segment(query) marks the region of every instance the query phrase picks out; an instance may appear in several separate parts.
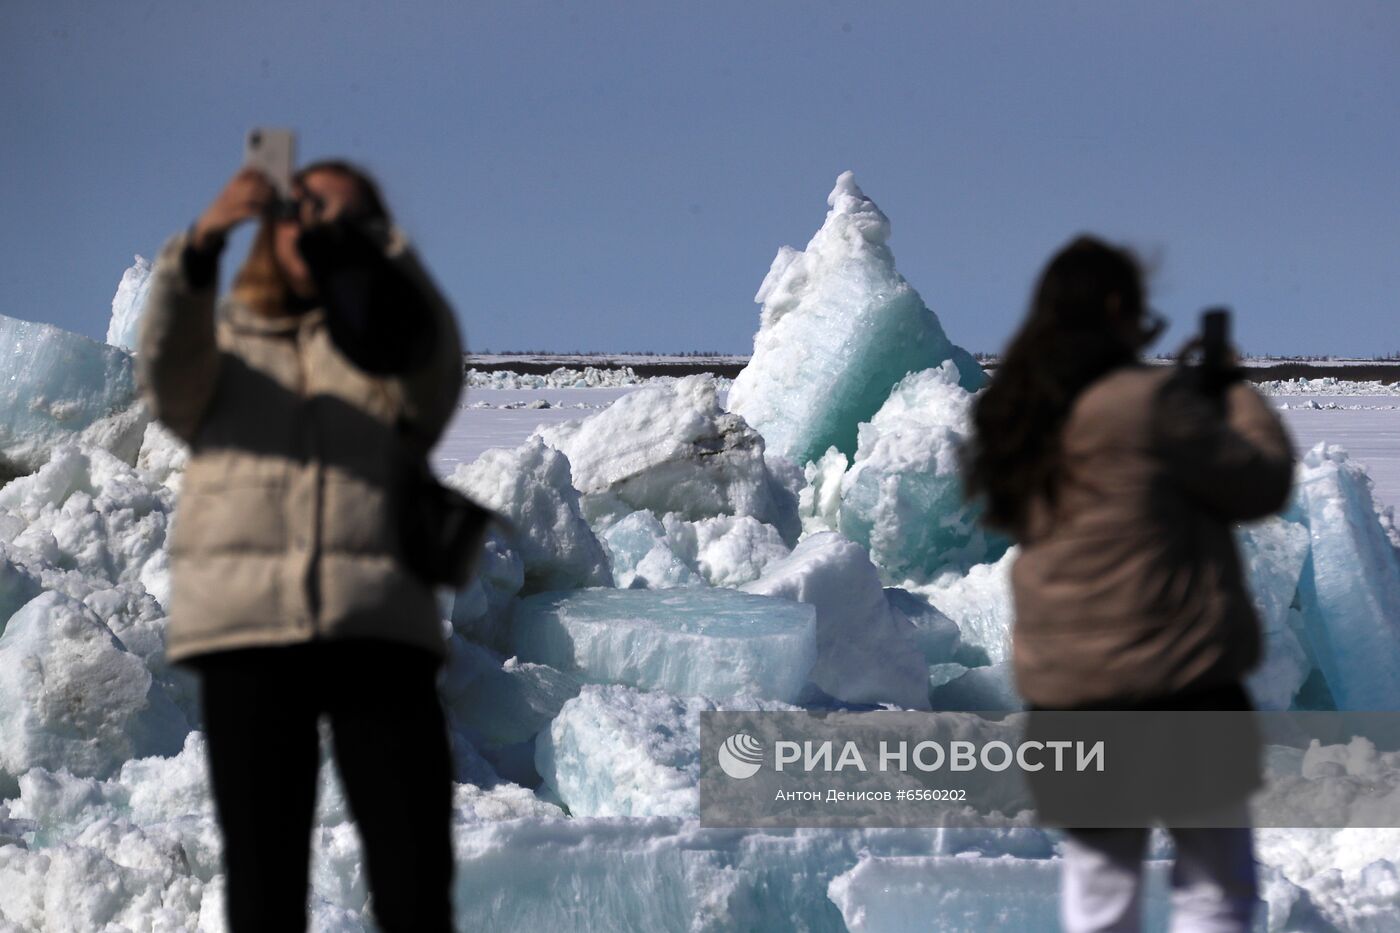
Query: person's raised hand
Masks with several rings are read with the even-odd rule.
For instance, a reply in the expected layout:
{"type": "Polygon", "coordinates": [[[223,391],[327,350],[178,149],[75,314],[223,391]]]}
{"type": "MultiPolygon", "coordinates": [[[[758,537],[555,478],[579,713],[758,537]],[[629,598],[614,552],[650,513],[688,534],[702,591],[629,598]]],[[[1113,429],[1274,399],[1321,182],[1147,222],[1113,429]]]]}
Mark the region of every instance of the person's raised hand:
{"type": "Polygon", "coordinates": [[[262,214],[275,199],[275,188],[266,176],[256,169],[245,167],[237,172],[198,219],[193,230],[193,240],[196,248],[205,248],[213,238],[223,237],[238,224],[262,214]]]}

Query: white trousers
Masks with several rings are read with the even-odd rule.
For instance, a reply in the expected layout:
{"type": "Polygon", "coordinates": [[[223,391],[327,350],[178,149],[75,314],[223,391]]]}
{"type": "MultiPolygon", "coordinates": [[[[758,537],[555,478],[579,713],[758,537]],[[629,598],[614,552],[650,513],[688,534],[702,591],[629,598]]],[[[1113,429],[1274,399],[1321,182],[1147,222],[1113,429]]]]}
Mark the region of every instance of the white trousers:
{"type": "MultiPolygon", "coordinates": [[[[1250,828],[1244,828],[1170,829],[1176,851],[1171,877],[1171,933],[1247,933],[1259,899],[1250,828]]],[[[1067,831],[1063,845],[1061,920],[1065,933],[1138,933],[1142,927],[1142,900],[1143,857],[1149,829],[1100,829],[1067,831]]]]}

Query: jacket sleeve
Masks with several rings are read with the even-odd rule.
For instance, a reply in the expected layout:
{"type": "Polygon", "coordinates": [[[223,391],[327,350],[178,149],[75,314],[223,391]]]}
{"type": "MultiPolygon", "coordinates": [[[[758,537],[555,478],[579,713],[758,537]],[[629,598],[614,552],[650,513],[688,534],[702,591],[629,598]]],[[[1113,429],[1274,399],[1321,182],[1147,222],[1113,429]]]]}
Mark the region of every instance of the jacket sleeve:
{"type": "Polygon", "coordinates": [[[1189,496],[1222,517],[1235,522],[1263,518],[1282,509],[1291,491],[1294,462],[1293,446],[1281,420],[1254,388],[1242,380],[1226,387],[1223,398],[1211,399],[1182,378],[1167,381],[1157,398],[1154,413],[1154,439],[1172,477],[1189,496]]]}
{"type": "Polygon", "coordinates": [[[184,441],[191,444],[218,382],[220,359],[215,332],[215,308],[217,280],[197,287],[191,286],[182,259],[188,235],[182,233],[170,238],[162,249],[152,272],[151,283],[141,320],[136,363],[138,381],[155,417],[184,441]]]}
{"type": "Polygon", "coordinates": [[[463,382],[463,344],[453,311],[400,231],[396,229],[391,232],[386,254],[399,270],[415,284],[426,301],[433,321],[434,341],[431,351],[422,365],[399,377],[403,401],[402,420],[426,451],[436,444],[456,410],[463,382]]]}

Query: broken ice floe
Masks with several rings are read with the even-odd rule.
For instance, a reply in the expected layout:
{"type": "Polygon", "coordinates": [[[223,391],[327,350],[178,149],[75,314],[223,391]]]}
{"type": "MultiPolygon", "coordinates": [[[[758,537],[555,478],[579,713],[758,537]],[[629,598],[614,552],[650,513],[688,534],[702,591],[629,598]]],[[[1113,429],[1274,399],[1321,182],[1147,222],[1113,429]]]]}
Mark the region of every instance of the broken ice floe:
{"type": "Polygon", "coordinates": [[[0,315],[0,365],[6,377],[0,381],[0,480],[30,472],[46,462],[54,444],[81,440],[104,447],[128,462],[134,462],[149,418],[137,397],[132,358],[125,351],[46,324],[18,320],[0,315]]]}
{"type": "Polygon", "coordinates": [[[584,513],[592,522],[606,524],[639,509],[695,520],[722,515],[745,515],[778,528],[786,537],[797,537],[796,503],[765,464],[763,438],[739,417],[720,408],[712,376],[689,376],[666,385],[648,385],[616,401],[610,407],[586,419],[542,428],[538,433],[545,443],[565,453],[572,468],[574,484],[581,494],[584,513]]]}
{"type": "Polygon", "coordinates": [[[589,682],[622,684],[680,694],[723,698],[748,694],[786,701],[798,699],[818,653],[816,615],[811,605],[717,588],[660,590],[591,589],[531,596],[516,605],[513,623],[513,650],[523,659],[578,673],[589,682]]]}

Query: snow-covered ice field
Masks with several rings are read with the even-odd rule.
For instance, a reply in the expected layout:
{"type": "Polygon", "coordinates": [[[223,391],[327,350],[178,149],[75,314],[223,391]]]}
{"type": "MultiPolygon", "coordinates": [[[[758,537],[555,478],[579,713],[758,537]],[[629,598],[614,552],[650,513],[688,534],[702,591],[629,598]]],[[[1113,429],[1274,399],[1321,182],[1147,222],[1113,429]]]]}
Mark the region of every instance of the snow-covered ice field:
{"type": "Polygon", "coordinates": [[[467,388],[464,402],[433,455],[440,471],[449,472],[458,464],[471,462],[487,449],[494,447],[515,447],[531,434],[537,426],[555,424],[583,417],[608,406],[617,399],[634,391],[635,387],[511,389],[467,388]],[[522,407],[538,401],[547,401],[551,407],[543,409],[522,407]]]}
{"type": "MultiPolygon", "coordinates": [[[[1400,506],[1400,403],[1393,397],[1311,398],[1320,405],[1369,405],[1375,407],[1356,409],[1344,407],[1335,410],[1292,407],[1281,412],[1298,448],[1302,452],[1323,441],[1344,446],[1354,458],[1365,465],[1375,485],[1378,500],[1387,505],[1400,506]]],[[[1275,399],[1280,402],[1296,403],[1295,399],[1275,399]]]]}
{"type": "MultiPolygon", "coordinates": [[[[602,388],[468,389],[466,400],[434,454],[439,469],[446,474],[459,463],[471,461],[491,447],[515,447],[538,427],[583,417],[634,391],[637,387],[606,387],[602,388]],[[551,406],[542,410],[523,407],[543,399],[551,406]]],[[[1369,470],[1378,498],[1383,504],[1400,506],[1400,396],[1307,395],[1274,397],[1274,404],[1290,406],[1281,411],[1300,452],[1324,441],[1342,446],[1369,470]],[[1317,410],[1303,406],[1317,404],[1317,410]]]]}

